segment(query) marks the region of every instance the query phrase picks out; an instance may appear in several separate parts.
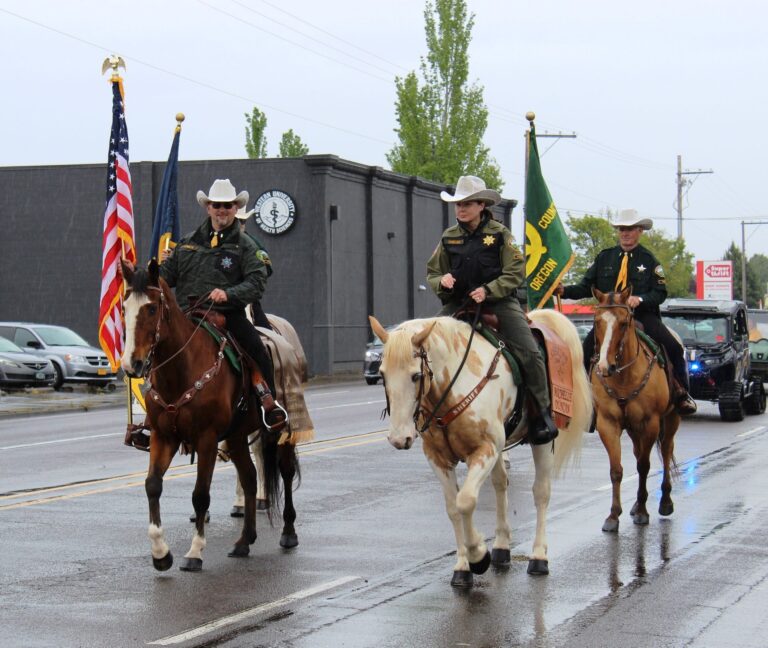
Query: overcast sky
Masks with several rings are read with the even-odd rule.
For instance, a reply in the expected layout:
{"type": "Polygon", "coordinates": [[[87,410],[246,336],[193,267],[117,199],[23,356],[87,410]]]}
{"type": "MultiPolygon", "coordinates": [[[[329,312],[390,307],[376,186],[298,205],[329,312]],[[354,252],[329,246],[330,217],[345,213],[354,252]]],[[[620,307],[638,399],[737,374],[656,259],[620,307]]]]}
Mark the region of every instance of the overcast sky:
{"type": "MultiPolygon", "coordinates": [[[[187,114],[179,152],[182,160],[244,157],[244,115],[256,104],[268,115],[268,154],[276,155],[280,135],[291,127],[315,153],[331,153],[356,162],[387,167],[385,155],[395,142],[394,77],[417,69],[425,50],[422,0],[69,0],[0,0],[0,53],[3,96],[0,107],[0,166],[106,162],[111,94],[100,67],[106,54],[119,53],[128,64],[124,75],[131,161],[166,160],[177,111],[187,114]]],[[[684,170],[713,170],[714,174],[692,175],[684,200],[684,234],[689,250],[699,259],[719,259],[732,240],[741,245],[741,220],[768,220],[766,167],[768,98],[768,4],[763,0],[648,0],[638,3],[597,0],[538,0],[533,2],[467,0],[476,20],[470,51],[470,78],[481,83],[490,114],[485,140],[503,170],[503,196],[523,201],[525,112],[536,111],[538,132],[576,132],[577,139],[540,140],[543,171],[562,217],[634,206],[670,235],[676,235],[676,157],[681,154],[684,170]]],[[[768,226],[747,226],[747,255],[768,251],[768,226]]],[[[521,208],[514,220],[514,233],[520,240],[521,208]]]]}

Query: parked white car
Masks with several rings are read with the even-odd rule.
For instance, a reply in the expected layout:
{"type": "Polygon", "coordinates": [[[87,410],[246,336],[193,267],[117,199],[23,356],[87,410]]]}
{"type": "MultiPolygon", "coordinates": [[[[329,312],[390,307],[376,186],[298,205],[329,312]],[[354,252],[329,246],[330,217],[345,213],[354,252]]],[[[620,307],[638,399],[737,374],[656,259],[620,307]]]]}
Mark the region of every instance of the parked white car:
{"type": "Polygon", "coordinates": [[[112,371],[107,357],[102,350],[92,346],[77,333],[66,327],[53,325],[17,322],[0,322],[0,335],[12,341],[26,353],[48,359],[52,361],[55,374],[54,389],[59,390],[64,382],[81,383],[103,387],[114,386],[117,375],[112,371]]]}
{"type": "Polygon", "coordinates": [[[6,388],[39,387],[49,387],[53,385],[55,378],[54,369],[50,360],[44,358],[32,357],[12,342],[0,336],[0,387],[6,388]]]}

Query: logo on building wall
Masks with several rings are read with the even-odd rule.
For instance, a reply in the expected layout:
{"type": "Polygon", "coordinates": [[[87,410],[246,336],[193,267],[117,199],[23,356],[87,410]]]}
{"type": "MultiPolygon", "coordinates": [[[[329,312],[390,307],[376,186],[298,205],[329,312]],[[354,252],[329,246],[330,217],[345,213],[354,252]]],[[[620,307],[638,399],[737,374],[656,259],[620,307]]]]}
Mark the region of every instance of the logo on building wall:
{"type": "Polygon", "coordinates": [[[294,224],[296,216],[296,210],[293,198],[288,194],[282,191],[274,189],[263,193],[257,198],[254,208],[254,219],[259,228],[265,232],[274,235],[284,233],[294,224]]]}

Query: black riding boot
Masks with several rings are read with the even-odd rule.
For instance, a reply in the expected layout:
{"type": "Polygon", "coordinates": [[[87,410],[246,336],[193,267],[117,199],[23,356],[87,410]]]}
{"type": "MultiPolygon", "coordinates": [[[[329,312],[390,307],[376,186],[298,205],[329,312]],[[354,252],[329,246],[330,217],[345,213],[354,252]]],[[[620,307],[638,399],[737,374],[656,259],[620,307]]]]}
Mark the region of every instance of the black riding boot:
{"type": "Polygon", "coordinates": [[[541,445],[546,444],[552,441],[558,436],[559,432],[550,415],[548,408],[540,408],[538,415],[530,421],[527,439],[531,445],[541,445]]]}

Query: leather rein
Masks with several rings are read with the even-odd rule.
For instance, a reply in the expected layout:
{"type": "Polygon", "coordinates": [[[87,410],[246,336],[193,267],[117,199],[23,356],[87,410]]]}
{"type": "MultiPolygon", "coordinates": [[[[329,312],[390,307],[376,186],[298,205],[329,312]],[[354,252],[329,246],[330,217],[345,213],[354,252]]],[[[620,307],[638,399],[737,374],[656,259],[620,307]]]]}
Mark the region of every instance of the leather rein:
{"type": "MultiPolygon", "coordinates": [[[[607,375],[603,373],[599,366],[594,370],[602,387],[609,396],[617,401],[624,413],[627,404],[641,393],[649,381],[656,358],[655,354],[650,353],[640,339],[634,323],[632,327],[637,344],[637,352],[634,358],[627,363],[618,367],[607,375]],[[616,390],[608,385],[607,381],[615,374],[619,374],[635,364],[639,358],[641,350],[648,361],[648,365],[640,385],[625,396],[620,395],[616,390]]],[[[605,304],[595,306],[596,309],[622,308],[629,312],[629,323],[633,322],[634,316],[633,309],[624,304],[605,304]]],[[[624,355],[624,348],[629,330],[629,325],[624,331],[615,356],[617,366],[624,355]]],[[[597,353],[593,358],[593,362],[598,356],[597,353]]]]}
{"type": "MultiPolygon", "coordinates": [[[[452,379],[438,400],[437,404],[430,409],[425,403],[429,404],[426,397],[432,387],[433,373],[427,353],[422,345],[412,353],[414,358],[419,358],[421,363],[421,371],[413,377],[419,379],[419,389],[416,401],[416,407],[413,414],[413,420],[418,434],[422,435],[429,427],[433,420],[445,435],[447,426],[463,412],[477,397],[489,381],[496,377],[494,373],[505,344],[500,339],[497,351],[486,374],[479,382],[462,400],[450,407],[444,415],[437,417],[437,412],[441,407],[449,394],[459,375],[467,359],[482,309],[478,307],[471,325],[471,332],[464,355],[452,379]]],[[[387,401],[387,412],[390,405],[387,401]]]]}

